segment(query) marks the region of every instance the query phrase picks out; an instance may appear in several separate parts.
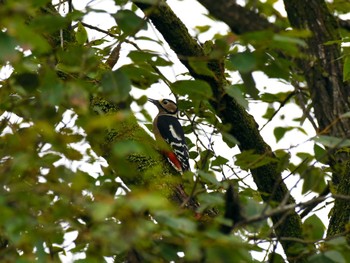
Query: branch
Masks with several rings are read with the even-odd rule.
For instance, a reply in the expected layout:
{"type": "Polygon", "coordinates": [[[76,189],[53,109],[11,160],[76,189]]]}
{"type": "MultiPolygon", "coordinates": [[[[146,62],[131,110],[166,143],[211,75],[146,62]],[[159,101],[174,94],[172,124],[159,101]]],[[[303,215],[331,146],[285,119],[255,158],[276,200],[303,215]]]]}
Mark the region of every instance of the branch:
{"type": "Polygon", "coordinates": [[[254,216],[241,221],[241,222],[235,225],[235,228],[241,226],[243,226],[258,222],[277,215],[283,214],[287,212],[292,212],[298,207],[302,209],[305,208],[309,207],[313,207],[324,201],[329,197],[323,195],[305,202],[301,202],[296,204],[291,204],[283,206],[280,206],[276,208],[264,213],[260,215],[254,216]]]}
{"type": "MultiPolygon", "coordinates": [[[[104,30],[98,27],[88,24],[84,22],[81,22],[82,25],[86,27],[94,30],[105,34],[114,38],[118,37],[116,36],[118,35],[113,34],[106,30],[104,30]]],[[[78,24],[77,24],[73,26],[73,28],[77,27],[78,24]]]]}
{"type": "Polygon", "coordinates": [[[207,8],[211,15],[224,22],[229,26],[232,31],[238,34],[241,34],[254,31],[265,30],[269,29],[274,31],[278,31],[279,29],[277,26],[269,22],[267,19],[260,15],[237,4],[236,1],[230,0],[214,0],[216,1],[208,0],[198,0],[203,6],[207,8]]]}
{"type": "MultiPolygon", "coordinates": [[[[300,215],[301,218],[303,218],[311,212],[319,203],[316,202],[312,204],[307,207],[306,208],[300,215]]],[[[320,194],[318,197],[314,198],[315,199],[322,197],[323,197],[327,196],[330,192],[330,190],[329,183],[325,188],[320,194]]],[[[336,198],[334,195],[332,196],[336,198]]]]}

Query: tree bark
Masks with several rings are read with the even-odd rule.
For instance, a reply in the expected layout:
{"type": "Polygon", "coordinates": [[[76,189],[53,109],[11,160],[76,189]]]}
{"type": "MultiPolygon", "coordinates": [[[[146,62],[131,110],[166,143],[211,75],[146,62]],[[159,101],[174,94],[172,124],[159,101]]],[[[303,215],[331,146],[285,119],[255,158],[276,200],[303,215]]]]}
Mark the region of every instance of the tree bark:
{"type": "Polygon", "coordinates": [[[298,61],[299,67],[303,72],[310,91],[314,109],[321,133],[327,134],[341,138],[348,138],[350,131],[350,122],[346,119],[339,118],[342,114],[349,111],[350,107],[348,99],[350,90],[349,83],[343,82],[343,61],[341,57],[340,47],[340,43],[329,44],[330,41],[340,41],[340,37],[336,20],[329,11],[324,1],[316,0],[305,1],[297,0],[284,1],[289,20],[292,26],[299,29],[308,29],[313,35],[306,39],[307,43],[307,47],[304,51],[307,58],[298,61]]]}
{"type": "MultiPolygon", "coordinates": [[[[312,34],[307,40],[307,48],[303,51],[308,59],[298,60],[299,68],[302,69],[309,88],[316,118],[320,128],[319,133],[345,139],[349,138],[350,130],[350,122],[348,118],[341,118],[341,115],[350,111],[349,97],[350,89],[349,83],[343,81],[343,61],[341,57],[340,45],[338,41],[341,39],[339,34],[337,22],[328,9],[325,1],[315,0],[305,1],[297,0],[284,1],[289,20],[292,26],[296,28],[309,30],[312,34]],[[332,45],[331,41],[336,41],[332,45]]],[[[344,233],[346,224],[349,222],[350,210],[350,206],[343,200],[336,198],[332,216],[330,222],[327,235],[332,236],[339,234],[344,233]]],[[[337,190],[337,194],[348,195],[350,187],[349,172],[335,172],[332,179],[338,183],[337,190]]],[[[332,150],[336,155],[335,159],[339,162],[330,164],[333,166],[344,166],[342,170],[348,171],[349,156],[337,154],[335,149],[332,150]]]]}

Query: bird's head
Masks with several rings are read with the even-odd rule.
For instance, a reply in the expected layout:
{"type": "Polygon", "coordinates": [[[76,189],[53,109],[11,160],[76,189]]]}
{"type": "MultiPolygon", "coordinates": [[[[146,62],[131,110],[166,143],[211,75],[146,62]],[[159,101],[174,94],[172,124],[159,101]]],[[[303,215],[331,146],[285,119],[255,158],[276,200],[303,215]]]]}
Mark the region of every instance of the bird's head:
{"type": "Polygon", "coordinates": [[[148,101],[149,101],[155,105],[156,105],[159,110],[160,113],[172,114],[176,114],[178,110],[178,108],[175,102],[171,100],[167,99],[156,100],[152,99],[149,98],[148,101]]]}

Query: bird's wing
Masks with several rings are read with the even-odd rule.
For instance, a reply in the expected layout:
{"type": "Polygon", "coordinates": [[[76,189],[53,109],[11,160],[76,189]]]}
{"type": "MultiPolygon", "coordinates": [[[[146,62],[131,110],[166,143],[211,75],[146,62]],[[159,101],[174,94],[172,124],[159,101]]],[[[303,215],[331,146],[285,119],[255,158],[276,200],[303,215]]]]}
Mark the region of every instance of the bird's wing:
{"type": "Polygon", "coordinates": [[[159,115],[157,122],[157,127],[161,136],[170,146],[176,156],[182,165],[183,170],[189,170],[189,157],[188,148],[185,139],[184,133],[181,125],[178,120],[175,116],[165,115],[159,115]]]}

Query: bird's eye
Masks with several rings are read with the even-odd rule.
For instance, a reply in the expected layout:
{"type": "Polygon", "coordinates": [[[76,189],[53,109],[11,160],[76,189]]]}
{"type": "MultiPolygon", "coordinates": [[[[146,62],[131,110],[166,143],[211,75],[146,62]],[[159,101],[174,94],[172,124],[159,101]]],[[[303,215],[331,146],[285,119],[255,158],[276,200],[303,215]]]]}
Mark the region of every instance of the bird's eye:
{"type": "Polygon", "coordinates": [[[168,102],[169,101],[165,99],[161,102],[163,102],[163,104],[167,104],[168,102]]]}

